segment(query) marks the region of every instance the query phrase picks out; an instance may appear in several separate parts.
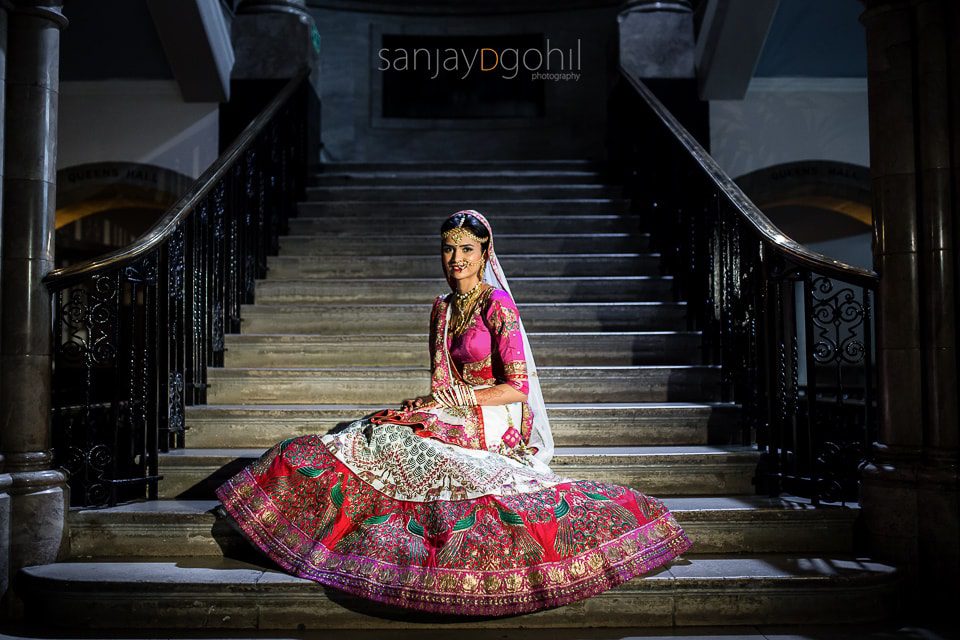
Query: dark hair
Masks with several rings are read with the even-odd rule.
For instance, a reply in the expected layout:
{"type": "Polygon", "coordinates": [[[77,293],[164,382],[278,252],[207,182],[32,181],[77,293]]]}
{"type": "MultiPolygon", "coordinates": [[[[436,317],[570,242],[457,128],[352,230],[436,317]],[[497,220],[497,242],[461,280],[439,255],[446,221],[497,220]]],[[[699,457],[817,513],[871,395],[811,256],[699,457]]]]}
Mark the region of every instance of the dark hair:
{"type": "Polygon", "coordinates": [[[485,225],[470,213],[456,213],[445,221],[441,227],[440,231],[441,235],[454,227],[461,226],[483,240],[480,248],[481,252],[486,251],[489,245],[489,233],[485,225]]]}

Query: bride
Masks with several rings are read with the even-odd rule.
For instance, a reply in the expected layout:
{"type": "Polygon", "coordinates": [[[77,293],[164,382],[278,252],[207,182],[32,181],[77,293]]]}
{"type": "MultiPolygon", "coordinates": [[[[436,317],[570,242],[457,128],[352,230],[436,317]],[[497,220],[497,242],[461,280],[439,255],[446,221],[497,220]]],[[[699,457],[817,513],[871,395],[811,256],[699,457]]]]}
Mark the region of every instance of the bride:
{"type": "Polygon", "coordinates": [[[381,603],[436,613],[476,615],[516,614],[567,604],[599,593],[663,565],[689,548],[691,543],[662,502],[628,487],[556,476],[548,467],[554,446],[535,365],[524,327],[495,253],[491,226],[482,214],[467,209],[451,215],[441,226],[441,258],[451,293],[435,298],[430,322],[431,394],[403,401],[400,409],[385,409],[354,421],[341,431],[290,438],[279,443],[217,489],[217,496],[250,541],[288,572],[381,603]]]}

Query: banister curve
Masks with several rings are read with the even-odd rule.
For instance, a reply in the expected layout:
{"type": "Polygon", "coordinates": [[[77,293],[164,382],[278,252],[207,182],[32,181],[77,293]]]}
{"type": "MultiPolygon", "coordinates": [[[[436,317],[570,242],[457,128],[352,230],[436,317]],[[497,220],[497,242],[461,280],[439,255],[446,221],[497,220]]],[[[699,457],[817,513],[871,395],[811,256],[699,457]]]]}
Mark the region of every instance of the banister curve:
{"type": "Polygon", "coordinates": [[[102,269],[112,269],[126,265],[147,254],[171,236],[179,223],[185,219],[199,201],[203,199],[226,172],[231,169],[237,158],[241,156],[276,113],[291,97],[310,72],[310,68],[304,68],[285,85],[270,102],[243,130],[234,141],[196,180],[192,188],[180,198],[140,237],[131,244],[108,253],[79,263],[50,271],[42,281],[51,292],[59,289],[102,269]]]}
{"type": "Polygon", "coordinates": [[[856,284],[875,284],[880,277],[875,271],[854,266],[812,250],[797,242],[785,234],[752,202],[735,182],[717,163],[714,159],[645,85],[620,65],[620,72],[670,132],[704,170],[720,192],[724,194],[743,218],[774,251],[782,253],[797,263],[824,276],[843,279],[856,284]]]}

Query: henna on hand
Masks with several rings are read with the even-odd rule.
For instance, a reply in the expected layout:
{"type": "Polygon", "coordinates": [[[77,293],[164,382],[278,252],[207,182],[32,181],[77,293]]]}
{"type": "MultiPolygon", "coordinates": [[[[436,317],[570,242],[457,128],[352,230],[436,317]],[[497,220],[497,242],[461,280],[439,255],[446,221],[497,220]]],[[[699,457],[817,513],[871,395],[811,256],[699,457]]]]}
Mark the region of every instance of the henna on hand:
{"type": "Polygon", "coordinates": [[[475,394],[479,405],[501,405],[526,400],[526,395],[518,391],[511,385],[507,383],[502,383],[493,387],[482,389],[476,389],[475,394]]]}

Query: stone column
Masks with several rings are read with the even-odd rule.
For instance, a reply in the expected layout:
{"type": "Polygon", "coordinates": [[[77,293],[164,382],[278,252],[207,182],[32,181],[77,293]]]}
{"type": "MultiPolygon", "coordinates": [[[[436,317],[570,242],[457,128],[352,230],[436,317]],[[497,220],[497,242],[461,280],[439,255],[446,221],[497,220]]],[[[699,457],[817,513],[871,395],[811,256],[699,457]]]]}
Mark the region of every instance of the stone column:
{"type": "MultiPolygon", "coordinates": [[[[8,473],[0,473],[0,602],[4,601],[10,582],[10,536],[11,532],[10,523],[10,501],[9,490],[13,480],[8,473]]],[[[3,469],[3,456],[0,456],[0,469],[3,469]]],[[[5,616],[0,610],[0,620],[5,616]]]]}
{"type": "Polygon", "coordinates": [[[0,319],[0,448],[5,458],[5,470],[11,475],[11,514],[10,573],[26,565],[49,563],[55,561],[61,544],[65,518],[65,477],[52,468],[51,431],[51,300],[41,280],[53,267],[59,58],[60,31],[66,24],[59,0],[15,0],[8,14],[5,163],[2,241],[2,315],[0,319]]]}
{"type": "Polygon", "coordinates": [[[221,106],[221,150],[225,149],[252,118],[256,116],[283,85],[303,68],[310,68],[312,72],[308,80],[313,90],[308,94],[308,163],[313,169],[319,161],[320,141],[319,85],[320,79],[320,36],[315,22],[306,5],[306,0],[240,0],[232,26],[232,38],[235,60],[231,76],[231,101],[221,106]]]}
{"type": "Polygon", "coordinates": [[[921,306],[925,384],[924,452],[918,480],[919,548],[919,572],[925,585],[935,585],[928,597],[940,598],[943,605],[960,595],[960,503],[958,499],[958,366],[956,345],[957,285],[955,273],[955,215],[957,208],[952,192],[951,126],[959,126],[954,119],[951,123],[950,86],[957,83],[956,75],[949,70],[947,38],[956,39],[956,25],[947,28],[947,4],[955,4],[954,0],[917,0],[913,6],[916,49],[917,158],[920,246],[921,306]]]}
{"type": "Polygon", "coordinates": [[[957,140],[956,60],[949,62],[950,41],[956,27],[956,8],[944,0],[869,0],[861,19],[866,28],[875,247],[875,267],[881,277],[877,306],[877,362],[879,375],[880,427],[874,462],[865,472],[861,501],[873,552],[898,564],[915,588],[910,591],[920,604],[936,609],[936,598],[958,596],[958,557],[957,446],[958,442],[956,292],[955,217],[957,203],[953,201],[951,180],[955,180],[957,164],[950,138],[957,140]]]}
{"type": "Polygon", "coordinates": [[[868,88],[874,233],[874,267],[881,276],[876,307],[876,320],[879,414],[879,446],[874,450],[875,463],[865,471],[861,501],[873,552],[904,567],[916,567],[918,518],[915,489],[922,442],[922,356],[920,343],[918,237],[916,199],[911,10],[909,1],[873,2],[861,18],[866,28],[868,57],[868,88]]]}
{"type": "MultiPolygon", "coordinates": [[[[4,599],[9,583],[9,547],[10,525],[10,501],[8,493],[12,480],[8,473],[4,473],[4,457],[0,454],[0,602],[4,599]]],[[[3,192],[4,162],[3,148],[4,142],[4,124],[5,102],[7,34],[7,11],[9,6],[6,0],[0,0],[0,279],[2,275],[3,192]]],[[[2,308],[2,289],[0,289],[0,308],[2,308]]]]}
{"type": "Polygon", "coordinates": [[[317,68],[319,57],[319,34],[312,16],[307,9],[305,0],[242,0],[237,7],[232,29],[235,58],[232,77],[240,80],[288,79],[293,77],[301,67],[317,68]]]}
{"type": "Polygon", "coordinates": [[[619,60],[628,72],[642,79],[666,78],[671,79],[682,78],[691,79],[695,77],[694,62],[694,32],[693,13],[688,0],[628,0],[620,4],[618,18],[619,60]]]}

